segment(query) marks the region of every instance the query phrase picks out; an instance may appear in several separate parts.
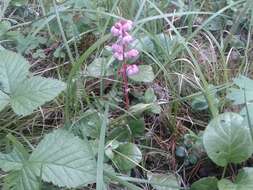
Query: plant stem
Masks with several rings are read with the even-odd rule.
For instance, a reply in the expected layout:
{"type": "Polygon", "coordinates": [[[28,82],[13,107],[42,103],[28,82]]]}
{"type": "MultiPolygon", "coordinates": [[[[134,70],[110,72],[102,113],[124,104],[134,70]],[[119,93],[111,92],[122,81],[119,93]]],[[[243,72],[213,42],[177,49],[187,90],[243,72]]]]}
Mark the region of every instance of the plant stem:
{"type": "Polygon", "coordinates": [[[128,111],[129,106],[129,102],[128,89],[128,81],[126,72],[127,66],[128,65],[124,63],[123,65],[122,78],[123,76],[124,90],[125,102],[126,108],[128,111]]]}
{"type": "Polygon", "coordinates": [[[226,173],[227,167],[227,165],[226,165],[223,170],[222,175],[222,180],[224,178],[226,173]]]}

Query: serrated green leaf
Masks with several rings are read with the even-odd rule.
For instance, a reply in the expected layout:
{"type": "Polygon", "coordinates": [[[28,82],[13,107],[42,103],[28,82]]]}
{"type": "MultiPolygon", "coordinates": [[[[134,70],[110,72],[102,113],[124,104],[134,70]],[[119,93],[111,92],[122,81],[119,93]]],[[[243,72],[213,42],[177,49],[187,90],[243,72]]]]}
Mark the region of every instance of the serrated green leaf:
{"type": "Polygon", "coordinates": [[[137,74],[129,76],[130,79],[137,82],[151,82],[155,79],[155,75],[154,75],[152,67],[149,65],[140,65],[139,68],[139,72],[137,74]]]}
{"type": "Polygon", "coordinates": [[[205,177],[207,178],[203,178],[193,183],[190,190],[218,190],[218,179],[215,177],[205,177]]]}
{"type": "Polygon", "coordinates": [[[40,190],[40,185],[39,181],[34,172],[33,169],[30,168],[29,165],[24,165],[24,167],[20,170],[11,172],[5,179],[4,182],[4,190],[40,190]]]}
{"type": "Polygon", "coordinates": [[[253,151],[252,146],[253,146],[248,126],[244,124],[243,119],[239,114],[233,113],[225,113],[218,116],[211,121],[204,132],[203,139],[204,146],[206,150],[208,155],[217,165],[225,167],[229,163],[239,163],[244,161],[248,159],[251,155],[253,151]]]}
{"type": "Polygon", "coordinates": [[[90,146],[84,141],[70,133],[64,130],[59,129],[53,132],[45,136],[45,137],[39,144],[35,150],[31,155],[29,160],[32,164],[32,167],[38,177],[39,176],[42,168],[42,179],[47,182],[51,182],[56,185],[61,187],[65,186],[69,188],[74,188],[76,187],[96,182],[96,163],[90,146]]]}
{"type": "Polygon", "coordinates": [[[15,92],[16,88],[25,80],[29,73],[29,67],[30,67],[27,61],[21,56],[20,55],[10,51],[4,50],[5,51],[0,51],[0,78],[1,90],[2,90],[7,93],[11,94],[15,92]]]}
{"type": "Polygon", "coordinates": [[[147,177],[153,187],[157,190],[179,190],[180,188],[178,182],[178,181],[175,175],[171,174],[164,174],[152,173],[148,173],[147,177]]]}
{"type": "Polygon", "coordinates": [[[142,154],[138,147],[134,144],[130,143],[124,143],[126,144],[122,144],[116,149],[115,154],[112,160],[120,170],[124,171],[128,171],[135,167],[142,159],[142,154]]]}
{"type": "Polygon", "coordinates": [[[11,153],[7,154],[0,153],[0,167],[3,171],[7,172],[13,170],[20,170],[23,166],[23,165],[27,160],[29,156],[28,152],[26,150],[21,143],[17,141],[17,139],[13,136],[9,134],[7,137],[12,143],[13,145],[13,149],[11,153]]]}
{"type": "Polygon", "coordinates": [[[219,190],[252,190],[253,188],[253,168],[243,168],[239,173],[236,178],[235,182],[233,183],[230,181],[226,179],[223,179],[218,182],[218,184],[219,190]]]}
{"type": "Polygon", "coordinates": [[[23,83],[19,85],[11,97],[11,98],[10,102],[13,109],[18,115],[26,115],[30,114],[37,108],[47,102],[53,99],[61,92],[65,89],[65,83],[62,82],[58,80],[40,77],[41,76],[37,76],[30,79],[23,81],[23,83]]]}
{"type": "Polygon", "coordinates": [[[27,61],[20,55],[10,51],[5,50],[0,52],[0,112],[9,102],[14,110],[18,115],[27,115],[33,112],[37,108],[47,102],[53,99],[62,91],[66,88],[65,83],[54,79],[49,79],[37,76],[35,77],[28,78],[29,72],[29,65],[27,61]],[[6,102],[8,98],[8,103],[6,102]]]}

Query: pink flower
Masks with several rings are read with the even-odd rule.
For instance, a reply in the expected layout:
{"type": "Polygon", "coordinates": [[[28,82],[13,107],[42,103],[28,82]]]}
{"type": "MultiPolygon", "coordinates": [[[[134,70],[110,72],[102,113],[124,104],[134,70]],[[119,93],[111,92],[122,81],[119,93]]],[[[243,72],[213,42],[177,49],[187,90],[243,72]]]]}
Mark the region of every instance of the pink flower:
{"type": "Polygon", "coordinates": [[[125,44],[123,45],[131,43],[133,41],[133,37],[127,33],[126,34],[122,39],[122,41],[121,39],[122,44],[125,44]]]}
{"type": "Polygon", "coordinates": [[[127,32],[125,31],[130,31],[133,27],[133,22],[130,20],[123,20],[125,21],[121,21],[122,25],[123,32],[124,31],[127,32]]]}
{"type": "Polygon", "coordinates": [[[139,54],[138,50],[134,49],[131,50],[125,53],[125,57],[130,59],[133,58],[137,57],[139,54]]]}
{"type": "Polygon", "coordinates": [[[117,60],[122,61],[124,60],[123,53],[115,52],[113,55],[117,60]]]}
{"type": "Polygon", "coordinates": [[[124,54],[123,53],[123,46],[118,44],[113,44],[111,47],[113,52],[115,53],[116,52],[124,54]]]}
{"type": "Polygon", "coordinates": [[[122,31],[121,28],[116,28],[114,25],[111,29],[111,34],[112,32],[113,36],[117,37],[122,35],[122,31]]]}
{"type": "Polygon", "coordinates": [[[137,65],[133,64],[134,65],[128,65],[127,70],[126,68],[126,72],[127,76],[131,76],[137,74],[139,71],[139,67],[137,65]]]}

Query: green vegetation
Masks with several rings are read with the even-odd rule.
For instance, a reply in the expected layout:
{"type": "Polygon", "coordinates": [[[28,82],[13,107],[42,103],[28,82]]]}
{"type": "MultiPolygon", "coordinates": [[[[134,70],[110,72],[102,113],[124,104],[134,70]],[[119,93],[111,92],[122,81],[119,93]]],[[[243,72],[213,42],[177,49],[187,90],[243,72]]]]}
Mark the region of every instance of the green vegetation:
{"type": "Polygon", "coordinates": [[[249,190],[253,189],[253,105],[252,54],[253,0],[60,0],[1,0],[0,5],[0,168],[0,188],[4,190],[89,190],[125,190],[249,190]]]}

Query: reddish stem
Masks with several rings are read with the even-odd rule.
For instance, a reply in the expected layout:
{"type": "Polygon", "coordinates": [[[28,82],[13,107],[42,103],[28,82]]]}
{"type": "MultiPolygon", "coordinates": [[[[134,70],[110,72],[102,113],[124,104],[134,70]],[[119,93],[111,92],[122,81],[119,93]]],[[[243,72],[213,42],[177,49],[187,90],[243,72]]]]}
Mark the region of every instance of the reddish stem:
{"type": "Polygon", "coordinates": [[[127,64],[123,64],[122,73],[123,82],[124,86],[124,90],[125,102],[126,109],[130,108],[129,107],[129,103],[128,88],[128,81],[126,72],[127,68],[127,64]]]}

